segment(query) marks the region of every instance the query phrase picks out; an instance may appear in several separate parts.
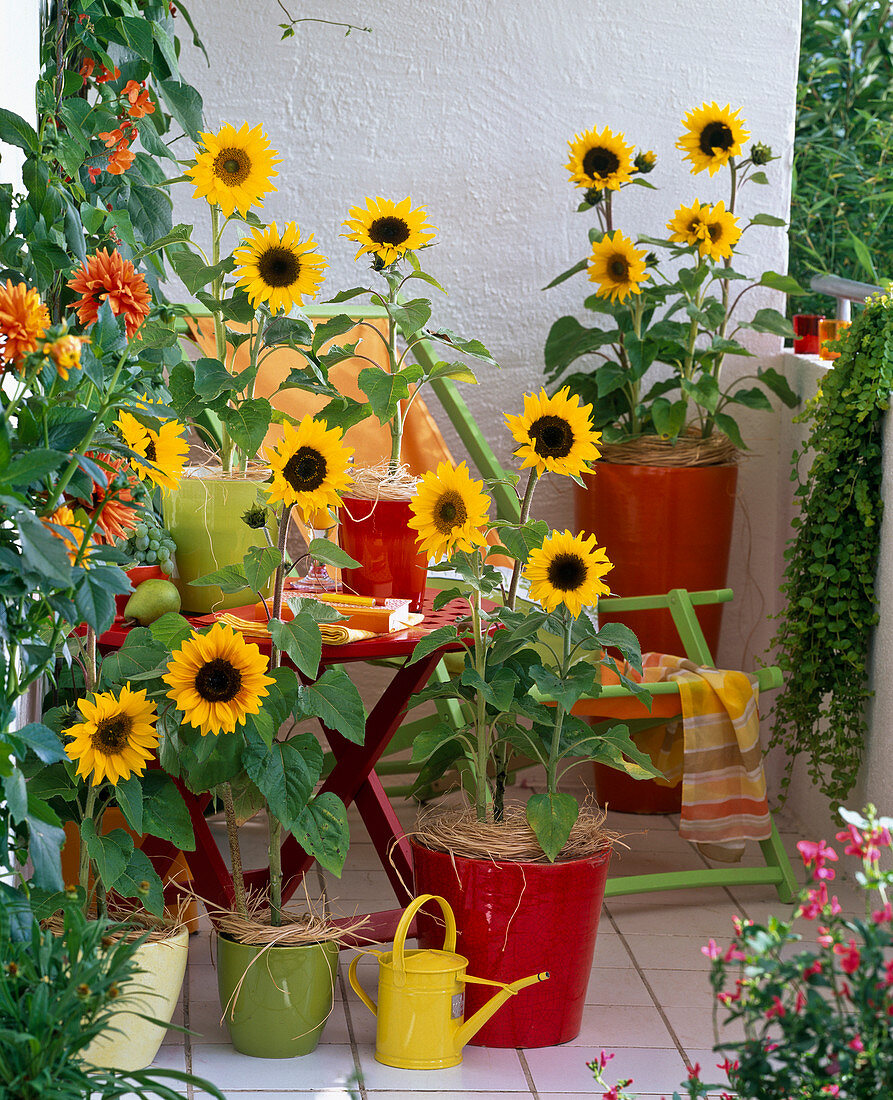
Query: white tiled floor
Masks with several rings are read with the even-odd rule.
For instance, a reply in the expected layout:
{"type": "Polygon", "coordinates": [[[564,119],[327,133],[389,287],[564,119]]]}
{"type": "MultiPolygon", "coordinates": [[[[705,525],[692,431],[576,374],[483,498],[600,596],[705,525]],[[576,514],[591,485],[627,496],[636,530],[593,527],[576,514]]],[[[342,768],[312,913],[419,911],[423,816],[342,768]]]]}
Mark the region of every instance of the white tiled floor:
{"type": "MultiPolygon", "coordinates": [[[[447,1070],[423,1072],[396,1070],[374,1061],[375,1021],[346,983],[346,969],[353,952],[343,952],[334,1010],[315,1053],[289,1060],[252,1059],[235,1053],[221,1025],[210,937],[206,930],[193,938],[183,1004],[190,1036],[170,1034],[157,1063],[191,1071],[213,1081],[228,1097],[263,1100],[293,1096],[305,1100],[382,1100],[389,1095],[403,1100],[458,1100],[502,1095],[554,1100],[601,1095],[585,1063],[604,1049],[615,1052],[608,1078],[633,1077],[632,1091],[645,1100],[669,1097],[686,1076],[688,1064],[700,1062],[705,1080],[721,1081],[723,1075],[715,1067],[711,993],[708,978],[709,963],[700,950],[709,937],[725,943],[731,934],[733,914],[763,918],[767,912],[789,915],[771,887],[689,889],[609,899],[602,917],[581,1035],[563,1047],[518,1051],[466,1047],[462,1065],[447,1070]]],[[[612,866],[612,876],[706,865],[692,847],[677,837],[675,817],[637,817],[612,814],[608,824],[622,834],[630,848],[612,866]]],[[[325,877],[334,913],[393,905],[393,899],[363,827],[352,815],[352,846],[342,882],[325,877]]],[[[264,830],[245,831],[246,849],[263,844],[264,830]]],[[[361,963],[361,975],[374,989],[375,967],[371,961],[361,963]]],[[[838,895],[856,905],[845,883],[838,882],[838,895]]],[[[744,858],[755,865],[761,860],[755,844],[744,858]]],[[[409,823],[415,811],[405,803],[399,814],[409,823]]],[[[782,833],[792,855],[798,835],[782,833]]],[[[797,858],[794,873],[802,876],[797,858]]]]}

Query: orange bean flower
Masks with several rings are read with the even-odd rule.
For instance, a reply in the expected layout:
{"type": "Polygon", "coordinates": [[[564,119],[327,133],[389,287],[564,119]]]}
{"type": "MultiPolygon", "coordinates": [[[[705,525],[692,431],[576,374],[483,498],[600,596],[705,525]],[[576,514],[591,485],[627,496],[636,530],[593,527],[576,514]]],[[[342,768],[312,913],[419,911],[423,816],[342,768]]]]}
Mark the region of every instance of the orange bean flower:
{"type": "Polygon", "coordinates": [[[122,94],[127,98],[130,104],[127,113],[134,119],[138,119],[155,112],[155,106],[144,86],[134,80],[130,80],[126,84],[122,94]]]}
{"type": "Polygon", "coordinates": [[[87,326],[96,322],[101,302],[107,299],[115,316],[124,316],[127,337],[132,338],[149,312],[151,303],[148,287],[142,275],[136,272],[132,262],[123,258],[116,250],[110,252],[101,248],[81,266],[67,285],[82,296],[73,303],[81,324],[87,326]]]}

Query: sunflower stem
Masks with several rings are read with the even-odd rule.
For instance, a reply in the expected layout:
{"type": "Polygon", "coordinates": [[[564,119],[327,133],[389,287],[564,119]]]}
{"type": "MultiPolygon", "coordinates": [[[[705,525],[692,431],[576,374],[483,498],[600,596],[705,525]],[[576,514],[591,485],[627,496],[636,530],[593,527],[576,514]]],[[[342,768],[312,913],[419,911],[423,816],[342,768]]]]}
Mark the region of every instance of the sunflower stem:
{"type": "MultiPolygon", "coordinates": [[[[283,511],[280,520],[277,543],[277,548],[280,554],[280,562],[275,571],[272,611],[272,617],[275,621],[280,618],[283,601],[284,582],[287,570],[285,558],[288,530],[292,510],[290,506],[283,504],[283,511]]],[[[278,668],[281,662],[281,652],[277,646],[271,643],[270,668],[278,668]]]]}
{"type": "MultiPolygon", "coordinates": [[[[534,466],[530,472],[523,499],[521,503],[519,527],[523,527],[529,516],[534,488],[538,478],[538,472],[534,466]]],[[[513,565],[512,574],[506,604],[508,610],[514,610],[519,582],[521,566],[520,560],[516,558],[513,565]]]]}
{"type": "MultiPolygon", "coordinates": [[[[89,897],[90,862],[86,845],[81,831],[79,829],[79,885],[85,891],[84,908],[84,914],[88,915],[90,906],[89,897]]],[[[97,795],[96,787],[92,785],[88,791],[82,824],[88,820],[93,822],[97,795]]]]}
{"type": "MultiPolygon", "coordinates": [[[[399,468],[403,429],[403,420],[399,404],[389,425],[392,443],[389,464],[389,473],[395,474],[399,468]]],[[[399,368],[396,350],[397,328],[390,307],[388,309],[389,318],[388,333],[388,347],[389,367],[392,375],[397,375],[399,368]]],[[[397,286],[389,279],[387,303],[389,307],[397,305],[397,286]]]]}
{"type": "MultiPolygon", "coordinates": [[[[220,261],[220,248],[222,233],[218,207],[212,202],[210,208],[212,236],[212,246],[211,265],[216,266],[220,261]]],[[[224,322],[221,312],[215,309],[213,313],[215,340],[216,358],[225,364],[226,348],[226,335],[224,322]]],[[[220,455],[221,467],[224,473],[229,473],[232,468],[233,442],[225,424],[221,424],[221,448],[220,455]]],[[[223,286],[223,275],[218,275],[211,283],[211,296],[219,302],[223,286]]]]}
{"type": "Polygon", "coordinates": [[[247,919],[247,907],[245,886],[233,792],[230,783],[226,782],[220,785],[221,800],[223,804],[231,861],[231,870],[234,894],[234,905],[236,914],[247,919]]]}
{"type": "MultiPolygon", "coordinates": [[[[555,711],[555,721],[553,729],[548,760],[546,780],[548,794],[557,794],[557,770],[559,758],[559,747],[565,713],[565,708],[560,702],[556,702],[555,711]]],[[[572,619],[566,608],[562,616],[564,629],[563,636],[563,656],[559,669],[559,677],[563,680],[567,677],[570,667],[572,619]]]]}
{"type": "MultiPolygon", "coordinates": [[[[486,720],[486,705],[482,692],[478,689],[475,694],[475,805],[477,820],[486,822],[489,802],[489,794],[487,764],[488,760],[488,742],[486,720]]],[[[470,603],[472,616],[475,670],[481,680],[485,680],[486,666],[486,656],[482,625],[481,595],[478,587],[473,590],[470,603]]],[[[480,554],[475,556],[477,580],[480,581],[480,554]]]]}
{"type": "Polygon", "coordinates": [[[270,908],[270,920],[271,926],[280,927],[282,923],[282,887],[283,879],[281,853],[282,833],[282,824],[271,812],[268,807],[269,837],[270,908]]]}

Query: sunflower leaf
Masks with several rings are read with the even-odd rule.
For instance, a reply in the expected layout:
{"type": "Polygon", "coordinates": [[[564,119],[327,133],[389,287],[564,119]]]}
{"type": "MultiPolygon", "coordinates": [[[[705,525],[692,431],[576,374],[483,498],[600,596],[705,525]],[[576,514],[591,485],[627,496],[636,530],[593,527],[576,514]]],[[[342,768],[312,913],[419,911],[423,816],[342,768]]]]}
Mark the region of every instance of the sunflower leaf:
{"type": "Polygon", "coordinates": [[[115,829],[103,836],[96,832],[95,823],[89,818],[81,823],[80,831],[90,859],[94,864],[99,878],[108,891],[114,889],[125,871],[130,856],[134,849],[134,840],[124,829],[115,829]]]}
{"type": "Polygon", "coordinates": [[[293,317],[280,316],[275,318],[265,327],[263,335],[263,346],[269,347],[285,343],[307,346],[311,343],[313,336],[312,326],[307,318],[303,317],[299,318],[293,317]]]}
{"type": "Polygon", "coordinates": [[[319,353],[320,349],[330,341],[348,332],[356,326],[356,320],[344,314],[340,314],[316,325],[314,330],[311,348],[314,354],[319,353]]]}
{"type": "Polygon", "coordinates": [[[316,677],[321,655],[321,637],[318,625],[308,615],[300,614],[288,622],[272,619],[268,623],[272,642],[280,650],[285,652],[301,672],[310,677],[316,677]]]}
{"type": "Polygon", "coordinates": [[[246,733],[243,761],[245,771],[265,798],[271,813],[291,832],[305,811],[323,767],[323,752],[318,742],[312,734],[301,734],[286,741],[277,741],[270,747],[254,734],[246,733]]]}
{"type": "Polygon", "coordinates": [[[358,568],[360,564],[336,544],[325,538],[313,538],[308,545],[308,553],[315,560],[321,563],[339,568],[358,568]]]}
{"type": "Polygon", "coordinates": [[[389,306],[388,312],[395,324],[399,327],[406,338],[413,336],[421,330],[428,322],[431,316],[432,309],[430,300],[418,298],[401,304],[389,306]]]}
{"type": "Polygon", "coordinates": [[[195,393],[205,400],[212,400],[222,393],[233,391],[236,387],[236,381],[234,377],[222,362],[215,358],[202,357],[195,361],[194,368],[194,387],[195,393]]]}
{"type": "Polygon", "coordinates": [[[495,367],[498,365],[486,347],[479,341],[475,339],[468,340],[459,337],[449,329],[442,328],[437,330],[426,330],[426,335],[431,338],[472,356],[495,367]]]}
{"type": "Polygon", "coordinates": [[[372,295],[374,292],[364,287],[356,287],[340,291],[329,300],[330,304],[335,304],[352,299],[358,296],[365,295],[372,295]]]}
{"type": "Polygon", "coordinates": [[[459,362],[438,361],[427,374],[425,380],[430,381],[440,378],[444,378],[476,385],[478,381],[474,373],[466,364],[459,362]]]}
{"type": "Polygon", "coordinates": [[[409,660],[410,664],[414,663],[443,647],[455,642],[459,634],[454,625],[447,625],[438,628],[423,637],[415,647],[409,660]]]}
{"type": "Polygon", "coordinates": [[[143,788],[139,777],[135,774],[131,774],[127,779],[120,780],[115,786],[115,800],[129,827],[138,834],[143,833],[143,788]]]}
{"type": "Polygon", "coordinates": [[[349,848],[349,827],[346,809],[341,799],[332,792],[322,792],[307,806],[300,820],[291,831],[306,852],[313,855],[323,868],[340,877],[349,848]]]}
{"type": "Polygon", "coordinates": [[[203,124],[203,107],[202,98],[198,91],[190,85],[171,80],[163,80],[158,82],[161,93],[171,114],[193,140],[198,142],[203,124]]]}
{"type": "Polygon", "coordinates": [[[275,571],[282,562],[282,554],[276,547],[265,546],[250,548],[243,559],[242,567],[249,586],[254,592],[259,594],[275,571]]]}
{"type": "Polygon", "coordinates": [[[225,566],[221,569],[188,582],[192,586],[200,587],[214,585],[218,586],[226,594],[231,594],[251,587],[248,582],[242,564],[225,566]]]}
{"type": "Polygon", "coordinates": [[[357,380],[361,390],[368,399],[373,413],[383,425],[393,419],[398,409],[400,400],[408,398],[409,393],[407,381],[402,372],[394,376],[380,367],[367,367],[359,372],[357,380]]]}
{"type": "Polygon", "coordinates": [[[531,550],[540,548],[550,529],[548,523],[541,520],[531,521],[518,528],[506,527],[500,531],[500,537],[512,557],[524,564],[528,561],[531,550]]]}
{"type": "Polygon", "coordinates": [[[269,401],[265,398],[253,398],[241,401],[237,408],[225,407],[219,414],[236,445],[251,459],[257,453],[271,422],[272,409],[269,401]]]}
{"type": "Polygon", "coordinates": [[[550,670],[540,665],[533,666],[528,670],[539,691],[550,699],[561,704],[568,713],[581,698],[595,694],[600,683],[599,671],[596,667],[586,662],[580,662],[572,667],[566,676],[560,677],[550,670]]]}
{"type": "Polygon", "coordinates": [[[305,686],[301,698],[304,717],[317,716],[328,728],[336,730],[344,738],[356,744],[362,744],[364,740],[366,715],[359,691],[341,665],[327,668],[316,682],[305,686]]]}
{"type": "Polygon", "coordinates": [[[550,861],[554,862],[567,840],[579,814],[579,806],[576,799],[571,795],[554,792],[533,794],[526,804],[527,820],[545,854],[550,861]]]}
{"type": "Polygon", "coordinates": [[[164,908],[163,889],[161,879],[153,867],[147,855],[138,848],[133,848],[129,854],[125,867],[116,881],[115,892],[128,899],[139,898],[146,909],[158,917],[162,915],[164,908]]]}
{"type": "Polygon", "coordinates": [[[562,283],[575,274],[585,270],[588,265],[588,257],[580,261],[548,283],[543,289],[549,289],[562,283]]]}

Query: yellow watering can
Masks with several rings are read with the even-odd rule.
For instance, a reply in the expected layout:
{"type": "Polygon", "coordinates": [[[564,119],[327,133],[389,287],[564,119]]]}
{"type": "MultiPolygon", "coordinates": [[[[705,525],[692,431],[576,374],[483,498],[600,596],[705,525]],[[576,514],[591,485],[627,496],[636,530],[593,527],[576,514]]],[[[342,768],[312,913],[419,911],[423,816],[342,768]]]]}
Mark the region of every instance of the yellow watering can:
{"type": "Polygon", "coordinates": [[[414,899],[403,914],[396,931],[393,952],[366,951],[379,957],[379,1002],[377,1007],[359,984],[356,972],[360,954],[353,959],[349,968],[349,982],[363,1002],[377,1018],[375,1059],[383,1064],[406,1069],[434,1069],[451,1067],[462,1062],[462,1048],[510,997],[526,987],[550,978],[547,971],[508,984],[475,977],[465,974],[468,960],[455,952],[456,926],[454,915],[446,899],[426,893],[414,899]],[[405,950],[405,941],[412,919],[420,908],[431,900],[440,905],[446,924],[443,950],[405,950]],[[499,991],[468,1021],[464,1022],[465,982],[497,987],[499,991]]]}

